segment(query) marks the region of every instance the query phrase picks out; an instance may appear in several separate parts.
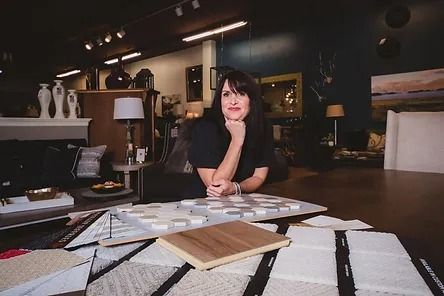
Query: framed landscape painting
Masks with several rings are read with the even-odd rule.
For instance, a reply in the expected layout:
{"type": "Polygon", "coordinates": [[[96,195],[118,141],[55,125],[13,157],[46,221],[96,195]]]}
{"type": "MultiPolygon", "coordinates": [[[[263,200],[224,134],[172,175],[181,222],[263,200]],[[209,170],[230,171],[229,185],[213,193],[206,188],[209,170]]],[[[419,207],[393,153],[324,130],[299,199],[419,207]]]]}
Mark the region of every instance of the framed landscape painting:
{"type": "Polygon", "coordinates": [[[409,111],[444,111],[444,68],[436,69],[411,72],[376,76],[371,76],[372,119],[375,121],[386,121],[387,110],[392,110],[396,112],[409,111]]]}

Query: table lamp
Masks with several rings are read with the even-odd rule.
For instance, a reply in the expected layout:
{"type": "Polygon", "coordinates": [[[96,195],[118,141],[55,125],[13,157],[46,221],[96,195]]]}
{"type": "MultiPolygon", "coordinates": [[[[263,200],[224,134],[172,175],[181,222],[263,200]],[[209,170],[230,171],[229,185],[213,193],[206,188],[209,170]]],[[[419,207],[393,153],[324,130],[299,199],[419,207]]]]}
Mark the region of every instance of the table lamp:
{"type": "Polygon", "coordinates": [[[337,118],[345,116],[344,115],[344,111],[342,103],[337,105],[331,105],[327,106],[326,115],[327,118],[334,118],[334,145],[337,146],[337,118]]]}
{"type": "Polygon", "coordinates": [[[128,164],[133,164],[134,162],[133,142],[132,135],[132,130],[133,126],[130,120],[133,119],[144,119],[144,112],[142,100],[141,98],[131,97],[127,97],[123,98],[116,98],[114,102],[114,120],[127,120],[126,125],[126,137],[127,143],[125,155],[125,162],[128,164]]]}

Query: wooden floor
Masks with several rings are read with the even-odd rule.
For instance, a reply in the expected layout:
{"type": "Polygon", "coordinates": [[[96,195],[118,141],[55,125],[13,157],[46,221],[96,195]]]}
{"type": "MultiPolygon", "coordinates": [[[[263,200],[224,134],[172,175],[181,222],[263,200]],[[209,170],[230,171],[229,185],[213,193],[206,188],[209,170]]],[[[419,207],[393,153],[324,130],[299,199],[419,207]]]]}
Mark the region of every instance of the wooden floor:
{"type": "Polygon", "coordinates": [[[303,178],[306,177],[317,175],[320,173],[318,172],[308,168],[299,167],[295,167],[289,166],[289,179],[303,178]]]}

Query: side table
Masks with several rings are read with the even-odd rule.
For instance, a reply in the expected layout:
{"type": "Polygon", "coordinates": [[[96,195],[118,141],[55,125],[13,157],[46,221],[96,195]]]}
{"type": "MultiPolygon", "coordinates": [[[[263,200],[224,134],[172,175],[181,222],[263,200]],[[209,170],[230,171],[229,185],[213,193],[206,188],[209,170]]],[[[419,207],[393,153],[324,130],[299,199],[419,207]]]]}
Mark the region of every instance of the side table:
{"type": "MultiPolygon", "coordinates": [[[[130,185],[130,172],[136,171],[138,175],[139,173],[139,169],[148,166],[152,164],[152,162],[139,163],[131,164],[127,164],[123,162],[116,162],[112,163],[113,170],[117,172],[123,172],[124,174],[124,180],[125,188],[131,188],[130,185]]],[[[140,192],[139,187],[137,191],[139,195],[140,192]]]]}

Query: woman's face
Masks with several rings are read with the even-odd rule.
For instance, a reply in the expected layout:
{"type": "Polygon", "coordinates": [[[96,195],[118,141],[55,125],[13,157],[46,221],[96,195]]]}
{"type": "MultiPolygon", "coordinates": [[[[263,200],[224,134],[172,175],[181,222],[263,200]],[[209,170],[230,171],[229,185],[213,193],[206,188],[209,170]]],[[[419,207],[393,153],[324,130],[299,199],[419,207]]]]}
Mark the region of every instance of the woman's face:
{"type": "Polygon", "coordinates": [[[246,118],[250,110],[250,100],[249,96],[245,93],[241,92],[234,93],[230,88],[227,79],[223,86],[221,97],[221,102],[222,112],[224,116],[227,120],[231,120],[242,121],[246,118]]]}

